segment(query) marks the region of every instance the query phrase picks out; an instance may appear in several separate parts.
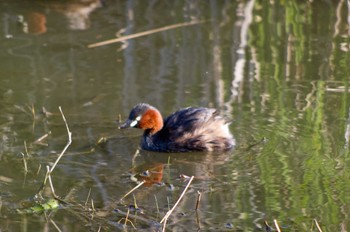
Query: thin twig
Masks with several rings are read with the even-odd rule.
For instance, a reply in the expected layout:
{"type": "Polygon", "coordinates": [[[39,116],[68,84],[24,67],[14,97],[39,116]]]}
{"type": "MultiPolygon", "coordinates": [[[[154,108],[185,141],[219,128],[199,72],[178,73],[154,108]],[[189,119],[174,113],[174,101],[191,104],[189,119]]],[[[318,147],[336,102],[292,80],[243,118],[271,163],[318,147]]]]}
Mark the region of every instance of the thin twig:
{"type": "Polygon", "coordinates": [[[24,142],[24,146],[27,157],[30,157],[27,147],[27,144],[25,140],[24,142]]]}
{"type": "Polygon", "coordinates": [[[179,203],[182,198],[186,192],[191,183],[194,178],[194,176],[192,176],[185,188],[177,201],[174,205],[171,210],[169,210],[160,222],[161,223],[163,223],[164,220],[168,220],[167,219],[171,214],[179,203]]]}
{"type": "Polygon", "coordinates": [[[199,213],[200,212],[196,211],[196,222],[198,227],[197,231],[200,231],[201,229],[200,221],[199,217],[199,213]]]}
{"type": "Polygon", "coordinates": [[[57,231],[61,232],[61,230],[54,221],[50,218],[50,221],[54,226],[57,230],[57,231]]]}
{"type": "Polygon", "coordinates": [[[42,198],[41,194],[42,194],[43,191],[45,186],[46,186],[46,184],[49,174],[50,170],[46,170],[48,171],[46,172],[44,180],[37,193],[37,195],[38,195],[42,198]]]}
{"type": "Polygon", "coordinates": [[[198,195],[195,209],[197,212],[201,198],[201,192],[197,191],[198,195]]]}
{"type": "Polygon", "coordinates": [[[277,231],[280,232],[281,232],[281,229],[280,229],[276,219],[274,219],[274,223],[277,231]]]}
{"type": "Polygon", "coordinates": [[[41,164],[39,164],[38,169],[36,173],[37,177],[39,175],[41,168],[41,164]]]}
{"type": "Polygon", "coordinates": [[[128,220],[128,218],[130,211],[129,206],[128,208],[125,220],[124,226],[126,226],[126,224],[128,220]]]}
{"type": "Polygon", "coordinates": [[[170,209],[170,200],[169,196],[167,196],[167,200],[168,212],[170,209]]]}
{"type": "Polygon", "coordinates": [[[319,231],[320,232],[322,232],[322,230],[319,225],[316,219],[314,219],[314,222],[316,226],[319,231]]]}
{"type": "Polygon", "coordinates": [[[48,137],[51,133],[51,131],[49,131],[49,132],[45,134],[33,142],[33,144],[47,145],[46,146],[48,145],[43,143],[42,144],[42,140],[43,140],[48,137]]]}
{"type": "Polygon", "coordinates": [[[50,170],[50,173],[52,173],[52,172],[56,166],[59,161],[62,157],[65,152],[70,145],[72,141],[71,136],[72,138],[72,134],[69,129],[66,119],[62,111],[61,106],[59,106],[59,109],[60,111],[65,124],[68,136],[68,141],[66,145],[58,157],[55,162],[52,166],[50,170]]]}
{"type": "Polygon", "coordinates": [[[87,206],[87,203],[91,193],[91,188],[90,188],[88,193],[87,198],[84,205],[87,206]]]}
{"type": "Polygon", "coordinates": [[[198,24],[205,22],[203,19],[202,21],[190,22],[174,24],[172,25],[154,29],[137,33],[125,36],[96,43],[88,45],[88,48],[92,48],[110,44],[119,42],[127,40],[144,36],[160,32],[177,28],[182,27],[190,26],[198,24]]]}
{"type": "Polygon", "coordinates": [[[30,106],[28,104],[27,106],[30,111],[31,111],[33,119],[35,119],[35,114],[36,116],[35,109],[33,102],[30,106]]]}
{"type": "Polygon", "coordinates": [[[46,166],[47,170],[48,178],[52,194],[55,199],[59,199],[59,198],[55,193],[55,192],[52,181],[50,173],[50,168],[48,165],[46,166]]]}
{"type": "Polygon", "coordinates": [[[162,232],[165,232],[165,230],[167,222],[168,217],[166,218],[165,218],[163,227],[162,232]]]}
{"type": "Polygon", "coordinates": [[[91,206],[93,213],[96,212],[94,205],[94,202],[92,198],[91,201],[91,206]]]}
{"type": "Polygon", "coordinates": [[[156,206],[157,212],[159,215],[159,207],[157,198],[155,194],[154,194],[156,206]]]}
{"type": "Polygon", "coordinates": [[[133,194],[132,193],[134,201],[134,206],[136,210],[138,208],[135,195],[133,194]]]}
{"type": "Polygon", "coordinates": [[[135,161],[137,157],[137,155],[138,157],[140,153],[138,148],[137,150],[136,148],[136,150],[132,158],[131,164],[132,162],[132,168],[136,167],[135,166],[135,161]]]}
{"type": "Polygon", "coordinates": [[[137,185],[137,186],[132,189],[121,198],[120,201],[121,201],[131,193],[141,186],[146,182],[144,181],[142,181],[142,182],[137,185]]]}
{"type": "Polygon", "coordinates": [[[126,214],[126,217],[125,218],[121,218],[118,222],[120,225],[121,223],[121,221],[124,220],[124,227],[126,227],[127,222],[131,222],[130,223],[135,230],[136,230],[136,228],[131,220],[127,219],[129,218],[129,213],[130,211],[128,207],[128,210],[126,214]]]}
{"type": "Polygon", "coordinates": [[[24,166],[25,176],[28,172],[27,163],[24,153],[21,152],[21,153],[23,160],[24,166]]]}
{"type": "Polygon", "coordinates": [[[66,145],[58,157],[53,165],[52,164],[51,170],[49,166],[47,166],[47,171],[43,182],[41,186],[38,191],[38,193],[41,197],[41,194],[46,184],[47,179],[49,179],[50,184],[52,193],[54,197],[55,198],[59,200],[60,200],[55,193],[50,175],[67,149],[70,145],[72,141],[71,137],[72,135],[72,134],[69,129],[66,119],[60,106],[59,105],[59,109],[61,113],[63,120],[66,126],[68,137],[68,141],[66,145]]]}

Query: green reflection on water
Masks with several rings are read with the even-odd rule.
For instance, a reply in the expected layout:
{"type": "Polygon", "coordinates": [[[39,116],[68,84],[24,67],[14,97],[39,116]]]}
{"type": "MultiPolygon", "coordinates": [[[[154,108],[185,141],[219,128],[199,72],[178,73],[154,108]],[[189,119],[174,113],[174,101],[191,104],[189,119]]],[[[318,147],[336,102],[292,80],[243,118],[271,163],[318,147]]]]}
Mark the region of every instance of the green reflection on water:
{"type": "Polygon", "coordinates": [[[331,32],[327,30],[315,30],[315,25],[329,20],[334,14],[334,8],[330,6],[329,14],[324,14],[325,18],[315,17],[318,4],[311,5],[289,1],[282,6],[276,4],[272,5],[265,3],[255,5],[257,18],[261,20],[252,26],[250,43],[257,55],[257,61],[261,69],[258,75],[268,87],[265,92],[271,100],[268,106],[269,112],[273,114],[273,125],[266,130],[266,124],[258,126],[260,133],[269,139],[257,159],[261,173],[260,177],[264,188],[265,204],[267,214],[271,217],[283,218],[286,223],[292,214],[293,218],[299,227],[306,218],[315,218],[327,221],[324,226],[329,229],[333,226],[340,226],[347,216],[341,206],[349,200],[344,194],[349,189],[343,184],[348,180],[348,175],[344,173],[348,164],[348,151],[343,138],[347,123],[336,118],[348,118],[349,105],[348,88],[349,66],[345,67],[345,63],[349,64],[348,52],[340,51],[339,45],[333,45],[334,49],[324,52],[319,51],[320,47],[315,47],[312,43],[326,43],[324,35],[331,39],[327,44],[336,43],[339,39],[331,37],[331,32]],[[312,87],[311,92],[305,95],[306,105],[299,107],[299,112],[294,108],[298,103],[301,90],[298,85],[303,83],[317,73],[323,80],[315,80],[310,83],[312,87]],[[344,91],[339,91],[337,99],[332,92],[333,78],[338,80],[344,91]],[[337,64],[327,62],[334,58],[337,64]],[[333,66],[332,71],[326,65],[333,66]],[[309,61],[314,64],[308,66],[309,61]],[[285,10],[285,19],[282,15],[285,10]],[[312,71],[322,67],[316,72],[312,71]]]}
{"type": "MultiPolygon", "coordinates": [[[[37,174],[38,167],[52,162],[66,141],[64,126],[57,115],[44,120],[40,112],[43,106],[56,114],[58,105],[62,105],[74,135],[70,153],[61,160],[53,179],[59,194],[72,193],[71,203],[83,204],[90,188],[97,207],[101,209],[133,187],[134,183],[124,177],[135,167],[144,167],[160,163],[167,166],[163,178],[176,186],[172,193],[161,187],[144,188],[135,194],[138,204],[149,210],[149,218],[157,217],[153,196],[157,196],[162,213],[176,200],[184,185],[175,178],[180,174],[196,175],[195,184],[179,211],[192,212],[196,194],[195,189],[203,192],[203,200],[200,207],[200,221],[204,229],[223,230],[227,222],[233,222],[234,228],[251,231],[257,226],[262,226],[265,218],[270,222],[275,218],[289,230],[309,230],[313,218],[317,218],[327,232],[344,225],[349,228],[349,143],[345,133],[350,124],[349,111],[349,82],[350,68],[349,40],[346,2],[254,1],[251,23],[245,24],[250,12],[244,11],[251,1],[238,2],[234,1],[158,1],[107,1],[110,5],[96,10],[90,15],[91,29],[73,31],[62,27],[63,16],[50,4],[34,9],[43,15],[49,9],[57,13],[47,14],[48,31],[41,35],[28,35],[16,29],[16,16],[32,9],[9,4],[2,11],[5,26],[10,26],[15,38],[4,41],[0,65],[1,96],[0,103],[3,109],[1,117],[0,176],[2,206],[0,222],[7,221],[10,229],[18,229],[21,220],[27,223],[21,228],[53,228],[50,223],[44,223],[44,217],[12,215],[12,210],[20,207],[22,202],[34,194],[43,176],[43,170],[37,174]],[[238,141],[238,148],[231,153],[216,156],[206,155],[199,157],[193,154],[168,158],[167,154],[154,155],[145,153],[133,158],[140,137],[136,131],[121,133],[113,122],[119,113],[124,119],[133,104],[147,100],[161,109],[165,116],[176,109],[190,105],[215,106],[234,119],[232,129],[238,141]],[[196,18],[212,20],[194,27],[165,32],[133,40],[125,48],[115,45],[88,50],[86,44],[114,37],[115,32],[125,28],[130,34],[196,18]],[[28,173],[23,182],[23,164],[20,152],[24,152],[23,141],[31,142],[51,130],[48,147],[29,146],[28,173]],[[114,135],[115,139],[104,147],[95,147],[98,137],[114,135]],[[32,117],[22,110],[33,104],[39,117],[32,117]],[[267,141],[259,143],[265,136],[267,141]]],[[[177,219],[168,230],[189,228],[193,230],[198,226],[189,212],[190,217],[173,216],[177,219]]],[[[72,216],[63,209],[53,216],[59,225],[70,227],[72,216]]],[[[117,219],[113,214],[104,217],[103,226],[116,229],[108,223],[117,219]]],[[[86,225],[79,212],[73,216],[76,221],[86,225]]],[[[138,229],[149,228],[147,224],[140,222],[138,229]]],[[[77,230],[85,230],[84,226],[75,225],[77,230]]],[[[127,199],[127,204],[133,204],[133,199],[127,199]]]]}

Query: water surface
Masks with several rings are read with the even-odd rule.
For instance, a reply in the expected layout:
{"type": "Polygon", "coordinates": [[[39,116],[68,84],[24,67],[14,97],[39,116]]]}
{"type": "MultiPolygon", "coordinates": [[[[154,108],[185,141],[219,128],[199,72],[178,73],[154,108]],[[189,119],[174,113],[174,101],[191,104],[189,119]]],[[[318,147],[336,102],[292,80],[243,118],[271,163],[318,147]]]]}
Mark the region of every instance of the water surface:
{"type": "Polygon", "coordinates": [[[161,230],[160,221],[177,200],[189,181],[182,175],[195,177],[184,197],[167,222],[167,231],[267,231],[265,221],[274,228],[274,218],[283,231],[317,231],[315,220],[324,231],[347,231],[350,226],[349,152],[350,124],[349,108],[350,46],[350,8],[347,1],[284,1],[132,1],[104,0],[39,1],[9,0],[0,2],[1,27],[0,76],[0,231],[80,231],[161,230]],[[230,127],[237,141],[237,148],[226,153],[201,153],[179,154],[155,153],[137,150],[142,131],[133,130],[119,131],[116,121],[127,117],[131,107],[140,102],[147,102],[157,107],[166,116],[183,106],[204,106],[218,108],[232,123],[230,127]],[[47,182],[39,198],[38,191],[44,180],[47,166],[51,166],[67,143],[68,135],[59,110],[61,106],[72,134],[72,143],[51,174],[55,192],[63,202],[53,209],[30,211],[32,206],[44,205],[53,196],[50,186],[47,182]],[[91,44],[123,36],[187,22],[198,22],[192,25],[185,25],[121,42],[90,48],[91,44]],[[148,182],[120,201],[122,197],[143,179],[148,182]],[[195,212],[198,193],[202,195],[199,207],[195,212]],[[48,136],[40,142],[34,142],[44,135],[48,136]],[[130,213],[126,224],[125,219],[128,209],[130,213]]]}

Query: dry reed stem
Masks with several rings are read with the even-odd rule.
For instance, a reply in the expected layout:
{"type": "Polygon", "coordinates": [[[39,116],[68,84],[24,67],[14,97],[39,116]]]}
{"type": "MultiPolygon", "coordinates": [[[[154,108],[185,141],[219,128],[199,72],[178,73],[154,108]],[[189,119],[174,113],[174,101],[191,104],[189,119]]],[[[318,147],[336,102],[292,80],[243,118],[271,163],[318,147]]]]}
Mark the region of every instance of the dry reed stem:
{"type": "Polygon", "coordinates": [[[71,136],[72,138],[72,133],[69,129],[66,119],[61,108],[61,106],[59,106],[59,109],[61,113],[63,120],[65,124],[68,136],[68,141],[66,145],[58,157],[55,162],[52,166],[50,170],[50,175],[54,169],[65,152],[72,142],[71,136]]]}
{"type": "Polygon", "coordinates": [[[24,146],[27,157],[30,157],[28,150],[26,141],[24,141],[24,146]]]}
{"type": "Polygon", "coordinates": [[[51,223],[52,223],[57,230],[57,231],[61,232],[62,231],[54,221],[50,218],[49,218],[51,223]]]}
{"type": "Polygon", "coordinates": [[[197,191],[197,192],[198,195],[195,209],[197,212],[201,198],[201,192],[197,191]]]}
{"type": "Polygon", "coordinates": [[[43,182],[39,189],[38,188],[37,195],[38,195],[42,198],[41,194],[42,194],[43,191],[47,181],[49,173],[49,170],[47,170],[47,171],[44,178],[43,182]]]}
{"type": "Polygon", "coordinates": [[[91,199],[91,208],[94,214],[95,211],[96,212],[93,199],[91,199]]]}
{"type": "Polygon", "coordinates": [[[28,172],[27,162],[25,156],[23,152],[21,152],[21,153],[23,160],[24,166],[24,170],[25,176],[28,172]]]}
{"type": "Polygon", "coordinates": [[[126,222],[127,223],[130,211],[130,209],[128,208],[125,220],[124,226],[126,226],[126,222]]]}
{"type": "Polygon", "coordinates": [[[168,217],[164,220],[164,224],[163,227],[162,232],[165,232],[165,230],[167,222],[168,217]]]}
{"type": "Polygon", "coordinates": [[[59,200],[60,200],[55,193],[51,178],[51,176],[50,176],[52,172],[67,149],[70,145],[72,141],[71,137],[72,135],[72,134],[69,129],[66,119],[61,108],[61,106],[59,106],[59,111],[60,109],[61,114],[67,130],[68,137],[68,141],[66,145],[54,163],[51,168],[47,165],[47,171],[43,182],[41,186],[38,191],[38,193],[40,196],[46,184],[47,180],[48,179],[49,179],[51,190],[54,197],[55,198],[59,200]]]}
{"type": "Polygon", "coordinates": [[[48,137],[51,133],[51,131],[49,131],[49,132],[45,134],[33,142],[34,144],[45,145],[47,146],[47,144],[42,143],[43,140],[48,137]]]}
{"type": "Polygon", "coordinates": [[[316,226],[319,231],[320,232],[322,232],[322,230],[319,225],[316,219],[314,219],[314,222],[316,226]]]}
{"type": "Polygon", "coordinates": [[[154,195],[156,205],[157,213],[158,215],[160,211],[159,212],[159,207],[157,198],[155,194],[154,195]]]}
{"type": "Polygon", "coordinates": [[[87,198],[84,205],[87,206],[88,201],[90,197],[91,192],[91,188],[90,188],[88,193],[87,198]]]}
{"type": "Polygon", "coordinates": [[[136,230],[136,228],[132,221],[128,219],[129,217],[129,211],[130,211],[128,207],[128,210],[126,214],[126,217],[125,218],[121,218],[118,222],[120,225],[121,223],[121,221],[124,220],[124,227],[126,227],[127,222],[131,222],[130,223],[135,230],[136,230]]]}
{"type": "Polygon", "coordinates": [[[200,231],[201,229],[200,220],[199,215],[197,210],[196,213],[196,222],[198,227],[197,231],[200,231]]]}
{"type": "Polygon", "coordinates": [[[47,164],[46,169],[47,167],[47,175],[49,182],[52,194],[55,199],[59,199],[57,195],[56,196],[52,181],[50,173],[50,168],[47,164]]]}
{"type": "Polygon", "coordinates": [[[132,193],[134,201],[134,206],[136,210],[138,208],[135,195],[133,194],[132,193]]]}
{"type": "Polygon", "coordinates": [[[119,200],[121,201],[131,193],[141,186],[146,182],[144,181],[143,181],[140,183],[128,192],[119,200]]]}
{"type": "Polygon", "coordinates": [[[161,223],[163,223],[164,220],[164,227],[165,229],[166,221],[171,214],[179,203],[180,201],[183,197],[191,183],[194,178],[194,176],[192,176],[189,181],[179,198],[172,208],[173,209],[169,210],[160,222],[161,223]]]}
{"type": "Polygon", "coordinates": [[[277,231],[280,232],[281,232],[281,229],[280,229],[276,219],[274,219],[274,223],[277,231]]]}
{"type": "Polygon", "coordinates": [[[88,48],[92,48],[106,45],[123,41],[127,40],[144,36],[160,32],[177,28],[182,27],[190,26],[202,23],[205,21],[203,20],[201,21],[191,22],[174,24],[172,25],[154,29],[137,33],[125,36],[96,43],[88,45],[88,48]]]}
{"type": "Polygon", "coordinates": [[[36,173],[36,176],[38,176],[40,172],[41,168],[41,164],[39,164],[38,169],[36,173]]]}

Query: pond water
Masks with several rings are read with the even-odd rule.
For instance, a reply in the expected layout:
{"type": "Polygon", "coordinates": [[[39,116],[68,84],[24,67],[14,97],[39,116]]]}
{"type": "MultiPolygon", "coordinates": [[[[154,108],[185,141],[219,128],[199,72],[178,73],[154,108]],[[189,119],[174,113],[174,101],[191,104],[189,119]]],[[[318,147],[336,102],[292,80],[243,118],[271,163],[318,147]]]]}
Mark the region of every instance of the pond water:
{"type": "Polygon", "coordinates": [[[0,4],[1,25],[0,54],[0,231],[162,231],[163,224],[159,223],[180,197],[189,181],[186,176],[194,178],[185,194],[168,219],[165,227],[166,231],[264,231],[275,230],[275,221],[282,231],[318,231],[317,223],[323,231],[350,231],[350,157],[349,150],[350,128],[349,94],[350,74],[350,1],[253,1],[161,1],[83,0],[47,1],[3,0],[0,4]],[[165,117],[179,108],[190,106],[216,107],[232,122],[230,128],[237,141],[236,149],[226,153],[196,153],[182,154],[156,153],[139,150],[139,143],[142,132],[135,129],[118,131],[118,121],[127,117],[131,108],[138,102],[147,102],[157,107],[165,117]],[[53,187],[47,182],[43,185],[48,167],[52,166],[68,142],[68,134],[58,106],[61,106],[72,136],[72,142],[50,175],[53,187]],[[96,43],[135,34],[137,38],[91,47],[96,43]],[[51,205],[46,202],[53,199],[52,188],[61,201],[51,205]],[[126,196],[142,179],[146,182],[126,196]]]}

